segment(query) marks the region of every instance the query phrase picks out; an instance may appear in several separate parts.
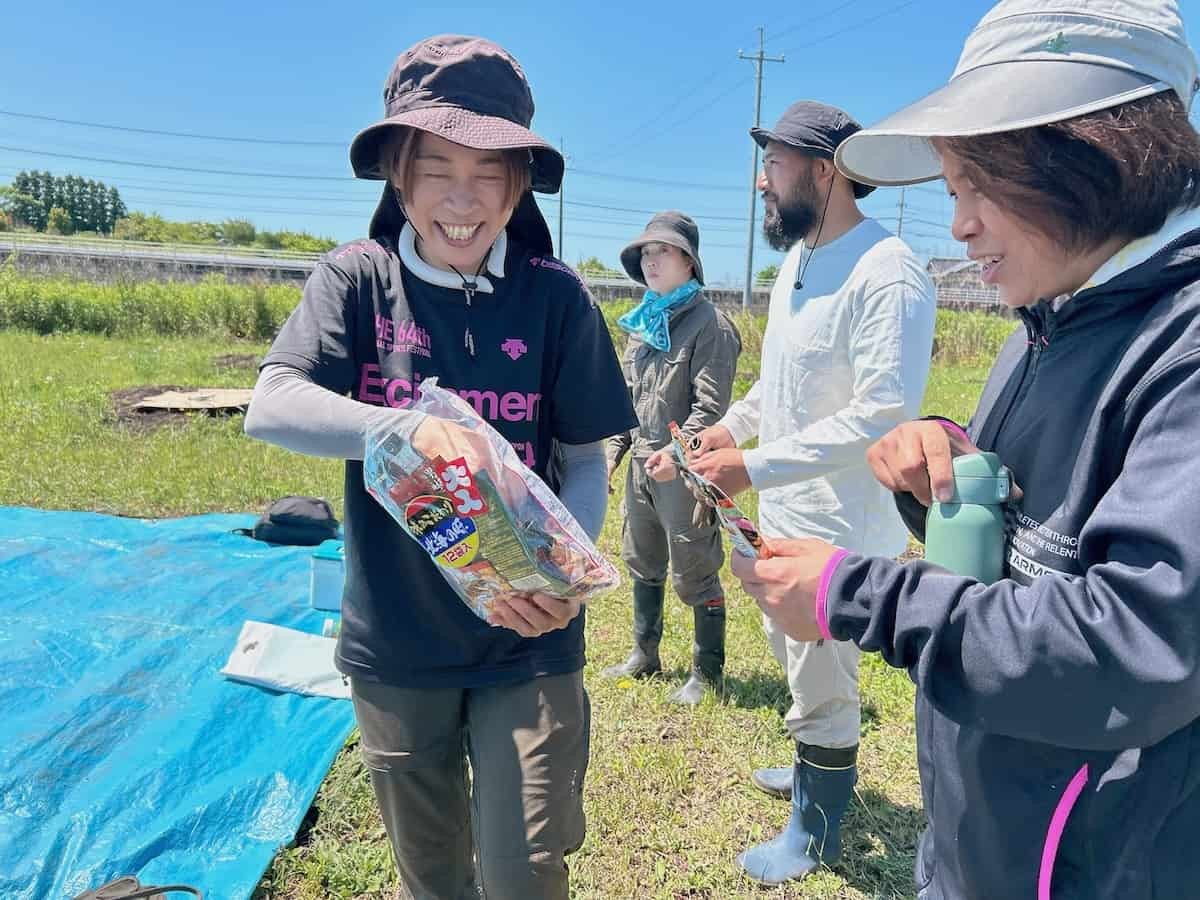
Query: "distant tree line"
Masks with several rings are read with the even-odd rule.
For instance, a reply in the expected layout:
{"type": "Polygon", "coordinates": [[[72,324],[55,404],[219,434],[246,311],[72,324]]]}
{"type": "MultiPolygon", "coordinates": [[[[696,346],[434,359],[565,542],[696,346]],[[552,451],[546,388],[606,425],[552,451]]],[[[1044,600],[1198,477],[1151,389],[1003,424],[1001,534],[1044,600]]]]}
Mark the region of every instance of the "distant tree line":
{"type": "Polygon", "coordinates": [[[115,227],[114,236],[121,239],[151,242],[172,242],[218,244],[304,252],[323,252],[336,246],[336,241],[312,235],[306,232],[285,230],[277,231],[260,230],[252,223],[243,219],[228,219],[218,223],[202,221],[182,222],[170,221],[157,214],[134,212],[119,220],[115,227]]]}
{"type": "Polygon", "coordinates": [[[118,220],[127,214],[127,210],[118,190],[103,183],[73,175],[56,176],[44,171],[23,171],[18,173],[0,198],[0,213],[5,213],[12,226],[26,226],[38,231],[50,231],[66,234],[82,231],[111,235],[118,220]]]}
{"type": "Polygon", "coordinates": [[[171,242],[221,244],[307,252],[323,252],[335,246],[335,240],[315,236],[303,231],[282,230],[278,231],[259,230],[253,223],[243,219],[227,219],[219,223],[201,221],[181,222],[168,220],[155,213],[129,212],[115,187],[74,175],[56,176],[48,172],[22,171],[16,175],[10,185],[0,185],[0,230],[19,228],[64,235],[84,233],[110,236],[120,239],[162,243],[171,242]]]}

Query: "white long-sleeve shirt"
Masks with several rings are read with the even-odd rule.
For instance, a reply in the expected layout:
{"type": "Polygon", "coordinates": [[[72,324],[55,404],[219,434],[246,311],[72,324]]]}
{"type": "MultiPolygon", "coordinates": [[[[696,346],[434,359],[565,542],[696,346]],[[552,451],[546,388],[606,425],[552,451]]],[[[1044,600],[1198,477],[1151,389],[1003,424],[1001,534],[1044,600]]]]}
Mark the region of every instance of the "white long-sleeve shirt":
{"type": "Polygon", "coordinates": [[[876,480],[866,462],[867,447],[897,425],[917,417],[926,384],[933,337],[936,300],[932,282],[908,246],[870,218],[813,253],[801,242],[788,251],[772,290],[759,379],[743,400],[732,405],[722,421],[739,445],[757,435],[760,446],[744,453],[747,471],[760,496],[759,518],[765,536],[822,538],[862,554],[894,555],[903,551],[907,535],[890,495],[876,480]],[[801,289],[793,288],[803,260],[806,264],[801,289]]]}

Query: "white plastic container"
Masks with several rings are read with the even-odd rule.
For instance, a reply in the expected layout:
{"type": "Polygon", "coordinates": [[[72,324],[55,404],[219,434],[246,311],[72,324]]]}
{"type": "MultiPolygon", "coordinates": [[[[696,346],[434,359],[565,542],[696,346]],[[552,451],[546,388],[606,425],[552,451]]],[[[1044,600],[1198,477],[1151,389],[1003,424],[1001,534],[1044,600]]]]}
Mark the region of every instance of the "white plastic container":
{"type": "Polygon", "coordinates": [[[327,540],[320,544],[313,553],[310,560],[311,569],[310,582],[310,603],[313,608],[321,610],[340,612],[345,574],[344,551],[343,541],[337,540],[327,540]]]}

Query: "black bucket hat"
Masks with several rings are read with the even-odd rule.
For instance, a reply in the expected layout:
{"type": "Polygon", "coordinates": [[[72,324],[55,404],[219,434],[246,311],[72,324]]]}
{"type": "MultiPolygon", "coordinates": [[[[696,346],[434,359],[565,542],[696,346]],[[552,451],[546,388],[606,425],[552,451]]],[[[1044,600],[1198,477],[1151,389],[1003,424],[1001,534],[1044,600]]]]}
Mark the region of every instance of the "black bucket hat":
{"type": "Polygon", "coordinates": [[[699,230],[694,220],[682,212],[671,210],[655,214],[640,235],[625,247],[620,254],[622,265],[631,278],[645,286],[646,282],[641,269],[641,248],[647,244],[657,242],[677,247],[688,256],[692,264],[695,278],[701,285],[705,282],[699,255],[699,230]]]}
{"type": "MultiPolygon", "coordinates": [[[[361,131],[350,145],[350,160],[356,178],[387,181],[387,174],[380,167],[382,147],[397,128],[411,128],[434,134],[466,147],[482,150],[528,149],[530,155],[531,189],[542,193],[555,193],[560,189],[565,163],[560,153],[529,129],[535,109],[531,92],[521,67],[507,51],[487,39],[460,35],[439,35],[422,40],[402,53],[393,66],[384,88],[385,118],[361,131]]],[[[547,253],[553,251],[549,230],[530,193],[522,198],[507,228],[533,251],[547,253]]],[[[370,224],[372,238],[402,225],[406,215],[389,184],[370,224]]]]}
{"type": "MultiPolygon", "coordinates": [[[[845,140],[861,130],[861,125],[840,109],[814,101],[802,100],[794,103],[786,109],[772,129],[750,128],[750,135],[761,148],[765,149],[768,141],[775,141],[809,154],[833,160],[838,146],[845,140]]],[[[866,198],[876,187],[852,180],[854,195],[858,199],[866,198]]]]}

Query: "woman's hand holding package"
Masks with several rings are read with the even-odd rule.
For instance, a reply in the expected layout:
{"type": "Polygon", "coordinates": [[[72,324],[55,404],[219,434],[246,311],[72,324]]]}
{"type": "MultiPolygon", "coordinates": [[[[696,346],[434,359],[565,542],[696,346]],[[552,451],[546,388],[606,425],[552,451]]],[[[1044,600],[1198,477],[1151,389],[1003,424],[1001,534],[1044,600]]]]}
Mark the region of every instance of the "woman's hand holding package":
{"type": "Polygon", "coordinates": [[[496,452],[483,432],[467,428],[455,422],[427,414],[411,436],[412,447],[428,459],[440,456],[449,461],[462,457],[470,473],[487,472],[503,498],[511,505],[517,505],[527,497],[528,491],[521,473],[510,471],[497,456],[496,452]]]}
{"type": "Polygon", "coordinates": [[[494,626],[506,627],[517,632],[527,638],[533,638],[566,627],[581,612],[582,602],[578,597],[571,599],[561,599],[541,593],[516,593],[495,599],[488,622],[494,626]]]}
{"type": "Polygon", "coordinates": [[[730,555],[732,573],[740,579],[746,592],[755,599],[763,613],[777,623],[788,636],[799,641],[814,641],[822,638],[817,622],[816,602],[821,576],[830,559],[838,552],[838,548],[826,542],[815,539],[771,540],[769,544],[770,558],[756,560],[737,553],[730,555]]]}
{"type": "Polygon", "coordinates": [[[487,470],[495,478],[498,474],[490,464],[495,455],[487,438],[483,433],[466,428],[454,422],[427,414],[411,436],[412,447],[428,459],[440,456],[445,459],[450,460],[462,457],[472,472],[487,470]]]}

